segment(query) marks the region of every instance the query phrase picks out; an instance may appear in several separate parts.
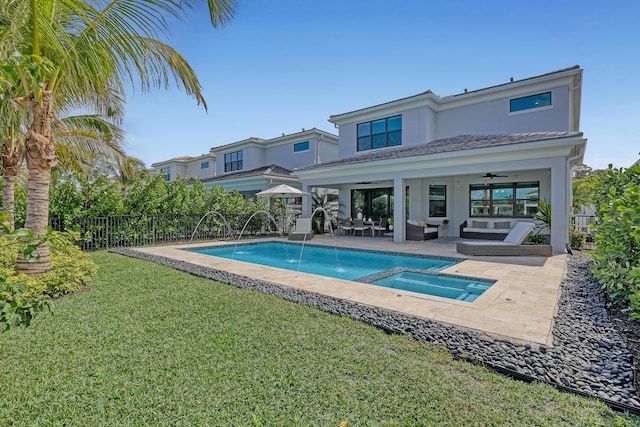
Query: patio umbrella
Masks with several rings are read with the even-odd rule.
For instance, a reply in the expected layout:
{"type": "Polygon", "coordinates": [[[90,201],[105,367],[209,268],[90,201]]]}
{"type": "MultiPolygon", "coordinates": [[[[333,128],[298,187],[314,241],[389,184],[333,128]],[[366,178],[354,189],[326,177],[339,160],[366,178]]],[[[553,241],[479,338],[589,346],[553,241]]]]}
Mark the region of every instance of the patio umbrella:
{"type": "MultiPolygon", "coordinates": [[[[281,184],[263,191],[257,193],[256,196],[271,198],[293,198],[305,196],[311,195],[298,189],[285,184],[281,184]]],[[[283,230],[285,226],[284,222],[285,219],[283,214],[283,230]]]]}
{"type": "Polygon", "coordinates": [[[310,195],[309,194],[298,189],[285,184],[281,184],[279,185],[260,192],[255,195],[263,197],[273,198],[293,198],[310,195]]]}

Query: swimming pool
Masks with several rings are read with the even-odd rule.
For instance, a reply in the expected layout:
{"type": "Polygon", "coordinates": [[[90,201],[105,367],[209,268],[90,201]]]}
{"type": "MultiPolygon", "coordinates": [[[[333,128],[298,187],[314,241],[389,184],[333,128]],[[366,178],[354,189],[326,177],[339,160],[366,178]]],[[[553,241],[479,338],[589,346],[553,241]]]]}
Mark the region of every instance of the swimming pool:
{"type": "Polygon", "coordinates": [[[447,258],[442,258],[364,251],[280,242],[260,242],[203,248],[189,248],[188,250],[198,253],[280,268],[348,280],[360,279],[386,271],[401,268],[431,271],[438,271],[456,264],[459,260],[447,258]]]}

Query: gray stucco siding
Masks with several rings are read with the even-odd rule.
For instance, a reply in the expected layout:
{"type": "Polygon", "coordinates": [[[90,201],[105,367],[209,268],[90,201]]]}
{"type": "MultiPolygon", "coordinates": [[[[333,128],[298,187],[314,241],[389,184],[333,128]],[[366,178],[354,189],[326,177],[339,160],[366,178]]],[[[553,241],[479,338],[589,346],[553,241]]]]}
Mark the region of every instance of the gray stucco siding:
{"type": "Polygon", "coordinates": [[[567,86],[551,89],[552,97],[552,106],[518,112],[510,113],[509,108],[511,96],[499,99],[443,111],[437,113],[436,118],[437,139],[450,137],[463,134],[487,134],[568,131],[570,122],[569,111],[569,92],[567,86]]]}

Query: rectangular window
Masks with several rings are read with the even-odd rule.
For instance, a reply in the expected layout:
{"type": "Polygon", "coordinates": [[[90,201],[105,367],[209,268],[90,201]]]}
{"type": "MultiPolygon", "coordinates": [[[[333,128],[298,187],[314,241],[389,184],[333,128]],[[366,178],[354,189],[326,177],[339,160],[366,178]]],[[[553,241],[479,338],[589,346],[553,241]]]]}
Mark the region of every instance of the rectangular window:
{"type": "Polygon", "coordinates": [[[402,145],[402,115],[392,117],[368,122],[361,123],[357,125],[357,151],[363,151],[381,148],[402,145]]]}
{"type": "Polygon", "coordinates": [[[370,218],[377,221],[384,217],[391,218],[393,215],[393,188],[377,188],[375,189],[360,189],[352,190],[351,195],[351,217],[356,218],[359,211],[362,213],[363,217],[370,218]]]}
{"type": "Polygon", "coordinates": [[[525,182],[523,183],[476,184],[470,186],[470,217],[530,217],[538,211],[539,189],[539,182],[525,182]]]}
{"type": "Polygon", "coordinates": [[[171,179],[171,168],[169,167],[165,167],[167,168],[161,168],[160,172],[165,176],[165,180],[168,181],[172,180],[171,179]]]}
{"type": "Polygon", "coordinates": [[[429,185],[429,217],[446,217],[446,185],[429,185]]]}
{"type": "Polygon", "coordinates": [[[309,149],[309,141],[304,141],[306,142],[295,143],[294,146],[294,152],[299,152],[308,151],[309,149]]]}
{"type": "Polygon", "coordinates": [[[234,152],[225,154],[225,172],[229,172],[241,170],[243,169],[243,151],[234,152]]]}
{"type": "Polygon", "coordinates": [[[515,112],[538,108],[542,107],[551,106],[551,92],[546,92],[538,94],[514,99],[510,99],[510,112],[515,112]]]}
{"type": "Polygon", "coordinates": [[[202,162],[200,166],[201,166],[201,169],[208,169],[209,167],[209,161],[205,161],[207,162],[202,162]]]}

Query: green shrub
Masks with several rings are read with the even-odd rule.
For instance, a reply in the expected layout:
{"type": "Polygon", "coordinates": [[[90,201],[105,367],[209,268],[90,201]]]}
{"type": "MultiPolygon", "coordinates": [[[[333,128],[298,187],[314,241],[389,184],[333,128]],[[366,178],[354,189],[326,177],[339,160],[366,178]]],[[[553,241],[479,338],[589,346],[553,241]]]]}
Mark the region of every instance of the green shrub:
{"type": "Polygon", "coordinates": [[[16,274],[14,269],[17,251],[15,245],[10,244],[4,237],[0,237],[0,277],[5,279],[7,285],[20,288],[24,285],[24,296],[29,297],[35,297],[39,295],[47,295],[55,298],[61,295],[72,292],[87,284],[97,272],[97,266],[89,259],[88,255],[82,252],[78,247],[73,244],[74,239],[79,238],[75,234],[54,232],[49,240],[52,271],[38,276],[29,276],[22,274],[16,274]]]}
{"type": "Polygon", "coordinates": [[[594,227],[596,248],[593,254],[594,262],[592,266],[592,271],[610,297],[628,305],[629,314],[633,318],[640,318],[640,166],[626,170],[614,168],[610,165],[608,170],[600,176],[595,186],[596,196],[596,215],[598,219],[594,227]]]}
{"type": "Polygon", "coordinates": [[[542,234],[536,233],[538,234],[533,234],[529,235],[528,240],[529,242],[533,244],[537,244],[541,245],[546,243],[548,239],[548,235],[542,234]]]}
{"type": "Polygon", "coordinates": [[[571,248],[576,249],[581,249],[584,247],[586,240],[586,233],[580,231],[574,230],[570,230],[570,244],[571,248]]]}

